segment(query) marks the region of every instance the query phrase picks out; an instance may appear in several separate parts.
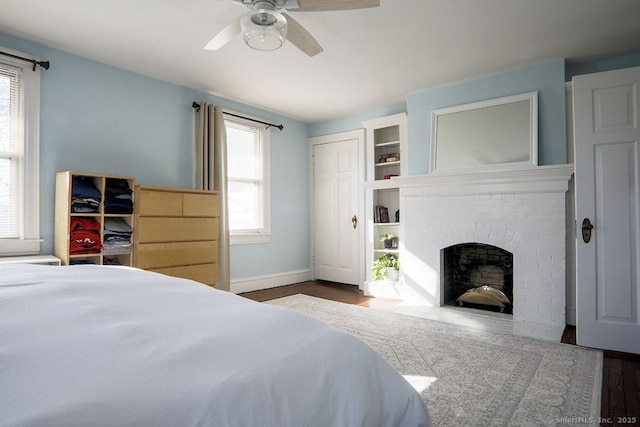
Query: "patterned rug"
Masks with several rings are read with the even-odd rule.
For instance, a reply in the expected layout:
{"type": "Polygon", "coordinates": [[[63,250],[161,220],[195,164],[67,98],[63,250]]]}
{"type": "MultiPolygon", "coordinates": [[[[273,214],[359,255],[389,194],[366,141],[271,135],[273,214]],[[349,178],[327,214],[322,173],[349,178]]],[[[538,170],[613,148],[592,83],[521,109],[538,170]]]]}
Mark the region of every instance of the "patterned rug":
{"type": "Polygon", "coordinates": [[[435,426],[515,426],[594,425],[600,413],[600,402],[603,352],[574,346],[454,325],[377,309],[361,307],[298,294],[271,301],[267,303],[297,310],[322,320],[331,325],[359,337],[375,349],[419,390],[429,409],[435,426]]]}

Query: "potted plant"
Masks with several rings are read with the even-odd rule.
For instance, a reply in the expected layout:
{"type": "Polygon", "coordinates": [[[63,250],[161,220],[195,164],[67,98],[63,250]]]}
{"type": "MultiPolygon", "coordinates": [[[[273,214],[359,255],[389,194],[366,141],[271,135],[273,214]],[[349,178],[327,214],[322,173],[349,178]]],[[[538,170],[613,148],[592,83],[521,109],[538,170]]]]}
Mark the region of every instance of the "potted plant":
{"type": "Polygon", "coordinates": [[[390,280],[397,280],[398,278],[399,262],[397,254],[392,254],[388,253],[375,260],[372,270],[374,280],[382,280],[386,278],[390,280]]]}
{"type": "Polygon", "coordinates": [[[395,234],[384,234],[380,235],[380,241],[382,241],[385,249],[397,249],[398,247],[398,238],[399,236],[395,234]]]}

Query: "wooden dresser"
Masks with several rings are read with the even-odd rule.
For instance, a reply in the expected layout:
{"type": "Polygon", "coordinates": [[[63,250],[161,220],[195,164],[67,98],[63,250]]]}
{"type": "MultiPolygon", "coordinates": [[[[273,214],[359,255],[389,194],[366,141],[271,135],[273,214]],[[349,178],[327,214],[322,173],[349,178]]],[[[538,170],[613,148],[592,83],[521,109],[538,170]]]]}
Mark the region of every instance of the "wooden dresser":
{"type": "Polygon", "coordinates": [[[136,208],[134,234],[135,249],[134,254],[134,263],[136,267],[173,276],[195,280],[214,287],[217,280],[217,265],[220,203],[218,192],[147,186],[135,186],[136,208]]]}

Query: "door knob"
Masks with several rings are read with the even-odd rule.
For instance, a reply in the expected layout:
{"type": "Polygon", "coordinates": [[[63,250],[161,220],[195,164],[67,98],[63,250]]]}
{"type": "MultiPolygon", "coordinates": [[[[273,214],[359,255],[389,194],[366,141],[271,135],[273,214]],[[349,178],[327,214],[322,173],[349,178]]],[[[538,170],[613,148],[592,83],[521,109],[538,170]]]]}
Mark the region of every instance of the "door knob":
{"type": "Polygon", "coordinates": [[[582,234],[583,240],[585,243],[589,243],[591,239],[592,232],[593,226],[588,218],[584,218],[583,222],[582,223],[582,234]]]}
{"type": "Polygon", "coordinates": [[[357,227],[358,219],[357,221],[357,216],[355,215],[353,215],[352,220],[351,218],[353,228],[356,229],[357,227]]]}

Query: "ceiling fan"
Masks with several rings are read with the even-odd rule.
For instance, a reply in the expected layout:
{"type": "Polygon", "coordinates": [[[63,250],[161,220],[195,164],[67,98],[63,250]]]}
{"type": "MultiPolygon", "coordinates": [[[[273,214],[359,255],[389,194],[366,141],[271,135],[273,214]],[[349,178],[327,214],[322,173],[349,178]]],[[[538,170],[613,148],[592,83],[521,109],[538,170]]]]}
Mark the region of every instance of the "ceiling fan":
{"type": "Polygon", "coordinates": [[[229,0],[247,7],[251,10],[232,22],[217,34],[204,48],[208,50],[217,50],[241,33],[246,44],[251,47],[258,50],[275,50],[281,47],[286,39],[311,58],[324,50],[320,45],[306,29],[283,10],[292,12],[301,11],[305,12],[316,11],[332,11],[379,7],[381,0],[229,0]]]}

